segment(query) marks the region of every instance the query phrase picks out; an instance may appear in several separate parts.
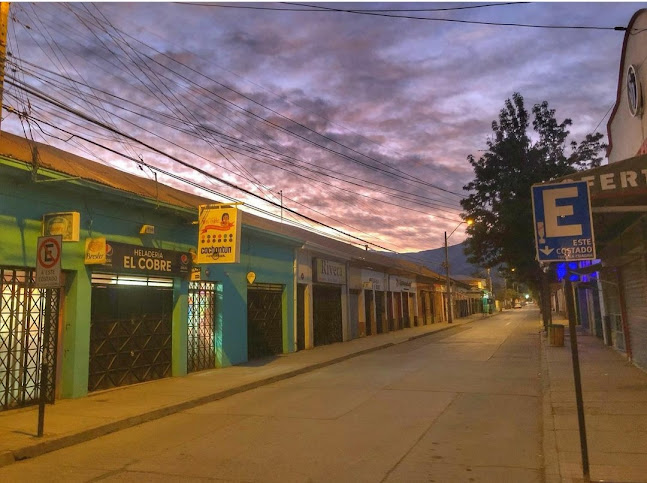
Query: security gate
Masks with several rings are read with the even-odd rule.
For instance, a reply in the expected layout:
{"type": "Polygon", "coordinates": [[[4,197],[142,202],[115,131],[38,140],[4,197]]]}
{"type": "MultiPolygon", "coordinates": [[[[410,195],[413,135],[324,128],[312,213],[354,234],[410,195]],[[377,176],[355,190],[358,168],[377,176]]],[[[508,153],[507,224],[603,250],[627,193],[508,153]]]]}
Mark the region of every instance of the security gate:
{"type": "Polygon", "coordinates": [[[88,390],[93,391],[148,381],[170,376],[172,355],[172,337],[173,279],[129,276],[94,273],[92,277],[92,303],[90,329],[90,354],[88,390]]]}
{"type": "Polygon", "coordinates": [[[365,290],[364,295],[365,293],[365,335],[367,336],[372,335],[372,330],[373,308],[373,290],[365,290]]]}
{"type": "Polygon", "coordinates": [[[384,291],[375,291],[375,304],[377,327],[377,333],[379,334],[384,332],[384,291]]]}
{"type": "Polygon", "coordinates": [[[248,285],[247,298],[248,322],[247,338],[248,346],[248,359],[254,359],[283,353],[282,320],[282,303],[283,285],[273,284],[255,284],[248,285]]]}
{"type": "Polygon", "coordinates": [[[315,285],[313,288],[313,324],[314,346],[318,346],[330,344],[336,342],[342,342],[343,338],[342,331],[341,292],[341,287],[337,286],[319,286],[315,285]]]}
{"type": "Polygon", "coordinates": [[[53,403],[55,392],[57,333],[58,335],[59,289],[39,289],[33,287],[35,280],[35,271],[30,269],[17,269],[0,267],[0,387],[1,409],[5,410],[37,403],[40,395],[40,381],[43,364],[47,364],[49,369],[45,389],[47,402],[53,403]]]}
{"type": "Polygon", "coordinates": [[[215,367],[215,327],[216,305],[216,284],[212,282],[190,282],[188,296],[188,312],[187,367],[188,372],[194,372],[215,367]]]}
{"type": "Polygon", "coordinates": [[[305,317],[305,305],[306,301],[305,294],[307,285],[302,284],[297,284],[297,333],[296,337],[297,345],[297,351],[305,349],[305,326],[306,322],[305,317]]]}

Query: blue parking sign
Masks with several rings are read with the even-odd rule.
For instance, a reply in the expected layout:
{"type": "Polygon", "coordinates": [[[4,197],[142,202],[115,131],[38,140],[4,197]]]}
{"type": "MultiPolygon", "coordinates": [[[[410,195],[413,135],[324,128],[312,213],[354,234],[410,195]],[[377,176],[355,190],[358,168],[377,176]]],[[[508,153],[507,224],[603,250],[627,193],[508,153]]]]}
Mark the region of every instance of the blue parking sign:
{"type": "Polygon", "coordinates": [[[537,259],[541,262],[584,260],[596,260],[596,253],[590,203],[589,188],[586,181],[564,183],[535,185],[531,186],[532,196],[534,225],[537,253],[537,259]]]}

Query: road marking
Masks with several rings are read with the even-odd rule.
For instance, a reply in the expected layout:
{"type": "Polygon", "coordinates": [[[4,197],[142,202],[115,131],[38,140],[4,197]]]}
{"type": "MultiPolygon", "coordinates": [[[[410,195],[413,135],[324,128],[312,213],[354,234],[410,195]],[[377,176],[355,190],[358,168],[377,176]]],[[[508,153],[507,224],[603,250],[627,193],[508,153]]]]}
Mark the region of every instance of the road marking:
{"type": "Polygon", "coordinates": [[[505,325],[507,326],[511,324],[511,321],[506,324],[505,325]]]}

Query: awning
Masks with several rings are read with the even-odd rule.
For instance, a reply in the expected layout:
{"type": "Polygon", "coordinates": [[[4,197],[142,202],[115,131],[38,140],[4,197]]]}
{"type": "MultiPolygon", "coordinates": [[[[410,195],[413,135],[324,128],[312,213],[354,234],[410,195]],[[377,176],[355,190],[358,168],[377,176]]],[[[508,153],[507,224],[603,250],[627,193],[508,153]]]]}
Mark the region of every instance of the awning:
{"type": "Polygon", "coordinates": [[[607,252],[606,256],[620,259],[626,254],[628,245],[624,243],[613,243],[618,241],[620,236],[642,216],[647,213],[647,155],[641,155],[595,168],[578,172],[544,183],[549,184],[572,181],[587,181],[589,185],[595,235],[598,254],[604,255],[603,250],[613,244],[618,246],[607,252]]]}
{"type": "Polygon", "coordinates": [[[545,184],[572,181],[588,181],[593,206],[647,206],[647,155],[641,155],[595,168],[579,172],[550,181],[545,184]]]}

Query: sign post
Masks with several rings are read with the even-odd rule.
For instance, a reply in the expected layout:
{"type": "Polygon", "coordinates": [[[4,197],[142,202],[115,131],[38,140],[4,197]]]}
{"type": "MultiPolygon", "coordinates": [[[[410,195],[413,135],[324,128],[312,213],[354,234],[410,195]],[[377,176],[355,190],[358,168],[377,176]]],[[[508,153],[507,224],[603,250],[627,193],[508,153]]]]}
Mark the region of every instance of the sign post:
{"type": "MultiPolygon", "coordinates": [[[[594,260],[596,256],[590,201],[589,187],[587,181],[579,181],[553,184],[533,185],[531,189],[533,208],[534,226],[537,254],[537,259],[541,262],[594,260]]],[[[577,340],[574,296],[569,274],[567,274],[564,290],[566,297],[573,371],[582,461],[582,466],[584,481],[590,481],[590,475],[585,421],[577,340]]]]}
{"type": "MultiPolygon", "coordinates": [[[[37,243],[35,288],[56,289],[62,285],[61,278],[62,235],[40,236],[37,243]]],[[[51,290],[46,290],[46,312],[43,323],[43,351],[39,387],[39,405],[37,433],[38,437],[42,437],[44,430],[45,406],[48,390],[47,383],[49,379],[49,372],[50,368],[46,357],[49,346],[49,340],[51,317],[49,312],[51,305],[51,290]]]]}

